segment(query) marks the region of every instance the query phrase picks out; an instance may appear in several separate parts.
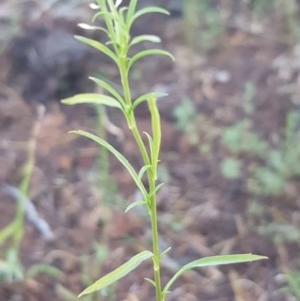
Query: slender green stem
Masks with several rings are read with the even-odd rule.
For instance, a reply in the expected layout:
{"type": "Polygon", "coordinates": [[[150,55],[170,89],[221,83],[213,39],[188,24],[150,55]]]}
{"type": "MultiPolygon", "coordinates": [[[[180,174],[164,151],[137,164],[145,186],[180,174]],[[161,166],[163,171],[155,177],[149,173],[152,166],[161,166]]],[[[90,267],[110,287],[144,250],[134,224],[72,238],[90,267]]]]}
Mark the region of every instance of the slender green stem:
{"type": "Polygon", "coordinates": [[[126,53],[122,55],[124,56],[120,58],[119,69],[121,79],[121,83],[123,87],[125,103],[129,106],[133,105],[132,104],[132,101],[128,76],[127,64],[126,62],[127,60],[126,53]]]}
{"type": "MultiPolygon", "coordinates": [[[[161,285],[160,266],[160,256],[159,243],[158,226],[157,215],[156,196],[155,192],[151,197],[149,201],[150,211],[149,209],[151,223],[152,239],[152,251],[154,256],[153,261],[154,279],[155,283],[156,299],[158,301],[162,301],[161,285]]],[[[156,156],[154,156],[154,162],[150,162],[149,156],[146,149],[136,125],[135,118],[132,114],[133,127],[131,129],[133,135],[140,150],[145,165],[151,164],[152,168],[148,169],[147,172],[149,187],[150,192],[154,191],[156,186],[156,172],[158,161],[156,160],[156,156]]],[[[159,150],[160,141],[155,141],[155,143],[158,147],[158,152],[159,150]]],[[[153,117],[151,123],[160,120],[153,117]]],[[[153,111],[150,112],[153,113],[153,111]]],[[[153,136],[156,137],[156,135],[153,136]]]]}
{"type": "MultiPolygon", "coordinates": [[[[154,257],[153,260],[154,279],[155,283],[156,299],[158,301],[162,301],[161,285],[160,266],[160,254],[159,249],[158,230],[157,219],[156,196],[155,192],[151,197],[149,201],[150,207],[149,213],[150,213],[152,236],[152,249],[154,257]]],[[[133,112],[131,112],[129,118],[127,115],[127,120],[131,131],[134,138],[137,144],[144,162],[144,165],[156,165],[147,171],[149,186],[149,190],[150,192],[155,190],[156,172],[152,173],[157,170],[157,162],[150,162],[149,154],[148,153],[139,131],[137,127],[135,117],[133,112]]],[[[128,73],[123,71],[121,72],[122,68],[120,68],[120,71],[124,93],[125,100],[127,104],[131,104],[130,91],[129,83],[127,77],[121,75],[128,73]]]]}
{"type": "MultiPolygon", "coordinates": [[[[125,116],[129,127],[134,137],[142,156],[145,165],[149,165],[150,161],[149,156],[144,143],[138,130],[135,118],[134,113],[135,112],[131,111],[128,116],[125,111],[125,116]]],[[[119,65],[119,71],[121,79],[121,82],[124,94],[124,98],[125,102],[128,107],[131,107],[132,103],[132,101],[129,82],[128,77],[128,70],[126,60],[127,62],[127,56],[125,55],[124,57],[120,58],[119,65]]]]}
{"type": "MultiPolygon", "coordinates": [[[[156,197],[156,193],[152,195],[150,205],[151,203],[151,213],[150,217],[151,219],[152,241],[152,251],[154,255],[153,265],[154,273],[154,279],[156,286],[155,285],[156,296],[156,300],[159,301],[163,301],[162,299],[161,286],[160,265],[160,255],[159,244],[158,229],[157,216],[156,197]]],[[[155,180],[154,180],[152,185],[151,186],[155,187],[155,180]]]]}
{"type": "MultiPolygon", "coordinates": [[[[155,192],[151,197],[149,201],[150,207],[150,211],[149,209],[151,223],[152,239],[152,251],[154,256],[153,261],[154,279],[155,283],[156,299],[158,301],[162,301],[161,285],[160,266],[160,252],[159,247],[157,214],[156,197],[155,192]]],[[[133,135],[140,150],[145,165],[149,165],[150,163],[148,154],[139,132],[135,125],[131,130],[133,135]]],[[[150,192],[155,190],[156,180],[155,178],[156,176],[150,168],[147,172],[148,177],[149,189],[150,192]]],[[[157,162],[152,162],[155,166],[154,170],[156,170],[157,162]]],[[[134,123],[136,118],[133,117],[134,123]]]]}

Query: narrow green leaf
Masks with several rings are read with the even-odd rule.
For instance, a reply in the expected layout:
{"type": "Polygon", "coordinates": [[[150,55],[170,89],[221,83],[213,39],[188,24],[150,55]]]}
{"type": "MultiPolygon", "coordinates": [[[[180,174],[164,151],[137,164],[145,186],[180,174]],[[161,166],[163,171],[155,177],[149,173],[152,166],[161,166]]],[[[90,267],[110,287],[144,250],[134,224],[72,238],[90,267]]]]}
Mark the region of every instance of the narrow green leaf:
{"type": "Polygon", "coordinates": [[[139,179],[141,180],[146,171],[152,166],[150,165],[146,165],[142,167],[138,174],[139,179]]]}
{"type": "Polygon", "coordinates": [[[120,104],[124,103],[124,101],[120,94],[107,82],[98,78],[92,77],[90,77],[88,78],[97,84],[111,94],[114,98],[118,100],[120,104]]]}
{"type": "Polygon", "coordinates": [[[150,7],[146,7],[139,10],[132,16],[131,17],[128,21],[129,29],[135,21],[136,21],[136,19],[146,14],[153,13],[159,13],[167,15],[171,14],[166,10],[160,7],[154,6],[148,6],[150,7]]]}
{"type": "Polygon", "coordinates": [[[163,251],[160,255],[160,259],[161,258],[167,254],[171,249],[171,247],[169,247],[163,251]]]}
{"type": "Polygon", "coordinates": [[[149,97],[148,103],[148,107],[150,112],[151,117],[152,133],[154,144],[153,152],[152,155],[151,160],[154,167],[153,170],[154,176],[156,180],[157,178],[157,172],[156,168],[158,163],[159,157],[160,148],[161,140],[161,128],[160,115],[157,106],[157,100],[152,96],[153,97],[149,97]]]}
{"type": "Polygon", "coordinates": [[[84,104],[91,104],[104,105],[117,108],[122,109],[122,107],[120,103],[115,99],[109,96],[101,94],[95,93],[86,93],[82,94],[78,94],[69,98],[64,99],[60,102],[67,105],[84,104]]]}
{"type": "Polygon", "coordinates": [[[175,60],[174,56],[169,52],[164,50],[156,49],[150,49],[148,50],[144,50],[140,52],[139,52],[132,57],[129,61],[128,66],[128,70],[139,60],[147,56],[157,55],[166,56],[170,57],[172,60],[175,60]]]}
{"type": "Polygon", "coordinates": [[[160,184],[156,186],[154,190],[149,192],[148,198],[150,198],[156,193],[157,193],[160,188],[166,184],[164,183],[160,183],[160,184]]]}
{"type": "Polygon", "coordinates": [[[145,42],[160,43],[161,41],[160,37],[159,37],[155,35],[139,35],[141,36],[137,36],[133,38],[130,44],[130,46],[132,46],[140,43],[145,42]]]}
{"type": "Polygon", "coordinates": [[[201,259],[196,260],[187,264],[180,269],[169,281],[165,286],[163,290],[163,295],[165,295],[169,290],[169,289],[174,282],[185,272],[194,268],[212,266],[232,264],[247,262],[255,261],[265,259],[268,257],[250,254],[235,254],[233,255],[223,255],[206,257],[201,259]]]}
{"type": "Polygon", "coordinates": [[[131,23],[131,20],[134,15],[136,11],[136,8],[138,0],[131,0],[129,3],[127,14],[126,23],[129,24],[131,23]]]}
{"type": "Polygon", "coordinates": [[[130,204],[130,205],[126,207],[125,212],[126,213],[132,209],[136,206],[142,205],[146,205],[146,202],[144,201],[136,201],[130,204]]]}
{"type": "Polygon", "coordinates": [[[109,57],[118,65],[118,59],[114,53],[107,47],[103,44],[95,40],[91,39],[81,36],[75,36],[76,39],[96,49],[105,54],[109,57]]]}
{"type": "Polygon", "coordinates": [[[80,293],[78,297],[81,297],[85,295],[104,288],[117,281],[125,276],[135,269],[144,261],[152,257],[153,256],[152,252],[148,251],[144,251],[134,256],[128,261],[113,271],[98,280],[90,286],[80,293]]]}
{"type": "MultiPolygon", "coordinates": [[[[153,155],[155,152],[154,143],[153,139],[150,134],[149,134],[146,132],[144,132],[148,140],[149,144],[151,159],[152,161],[153,156],[153,155]]],[[[152,163],[154,162],[150,162],[152,163]]]]}
{"type": "Polygon", "coordinates": [[[143,184],[138,177],[137,173],[136,172],[132,166],[128,161],[122,154],[106,141],[103,139],[91,133],[82,130],[76,130],[78,131],[73,131],[69,132],[72,133],[86,137],[92,140],[105,148],[115,156],[124,167],[125,167],[140,190],[144,198],[146,199],[147,193],[147,192],[143,184]]]}
{"type": "Polygon", "coordinates": [[[134,109],[140,104],[145,101],[147,101],[152,97],[154,97],[156,99],[167,96],[168,95],[167,93],[157,92],[150,92],[152,93],[148,93],[141,95],[134,101],[133,106],[132,108],[134,109]]]}
{"type": "Polygon", "coordinates": [[[103,14],[106,14],[102,11],[98,11],[100,12],[95,13],[92,19],[93,24],[97,19],[98,18],[103,16],[103,14]]]}
{"type": "Polygon", "coordinates": [[[156,287],[156,283],[151,279],[147,278],[144,278],[145,280],[155,287],[156,287]]]}

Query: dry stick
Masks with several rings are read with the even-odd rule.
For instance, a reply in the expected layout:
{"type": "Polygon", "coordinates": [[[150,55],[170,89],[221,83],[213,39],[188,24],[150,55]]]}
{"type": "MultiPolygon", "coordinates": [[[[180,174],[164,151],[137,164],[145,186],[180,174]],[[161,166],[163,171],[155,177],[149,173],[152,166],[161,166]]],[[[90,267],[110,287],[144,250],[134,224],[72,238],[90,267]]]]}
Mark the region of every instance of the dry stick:
{"type": "Polygon", "coordinates": [[[38,212],[33,203],[29,198],[24,196],[19,189],[13,186],[9,185],[5,183],[0,183],[0,189],[5,195],[9,197],[13,200],[17,202],[22,202],[24,205],[24,210],[25,216],[28,222],[40,233],[42,237],[46,242],[53,241],[55,237],[55,235],[51,229],[49,225],[44,219],[40,217],[38,212]]]}

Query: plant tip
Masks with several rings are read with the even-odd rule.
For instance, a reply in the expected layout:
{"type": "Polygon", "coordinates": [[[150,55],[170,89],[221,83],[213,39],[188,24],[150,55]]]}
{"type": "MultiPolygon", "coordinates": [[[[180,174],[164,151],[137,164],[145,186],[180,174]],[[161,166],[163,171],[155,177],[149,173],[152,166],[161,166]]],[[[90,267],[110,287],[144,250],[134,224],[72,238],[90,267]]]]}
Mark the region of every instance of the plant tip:
{"type": "Polygon", "coordinates": [[[89,6],[92,10],[98,10],[99,8],[99,6],[95,3],[90,3],[89,6]]]}
{"type": "Polygon", "coordinates": [[[122,2],[122,0],[117,0],[115,4],[115,7],[118,8],[122,2]]]}
{"type": "Polygon", "coordinates": [[[97,28],[94,26],[92,26],[88,24],[84,23],[80,23],[78,24],[77,25],[77,26],[83,29],[90,30],[94,30],[97,28]]]}

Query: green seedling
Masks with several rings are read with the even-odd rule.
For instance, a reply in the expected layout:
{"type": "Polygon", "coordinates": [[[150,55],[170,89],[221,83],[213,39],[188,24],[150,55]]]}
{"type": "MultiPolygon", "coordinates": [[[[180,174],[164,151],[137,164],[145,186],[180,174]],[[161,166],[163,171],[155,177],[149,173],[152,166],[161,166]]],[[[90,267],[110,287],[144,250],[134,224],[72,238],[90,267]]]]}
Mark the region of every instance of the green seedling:
{"type": "Polygon", "coordinates": [[[220,21],[220,15],[217,9],[211,5],[211,1],[207,0],[185,0],[182,5],[183,5],[184,28],[186,41],[185,40],[186,44],[192,51],[206,53],[215,47],[216,43],[221,35],[223,31],[220,21]]]}
{"type": "Polygon", "coordinates": [[[286,192],[286,188],[293,178],[297,178],[300,174],[300,148],[298,143],[300,135],[299,127],[300,121],[300,114],[296,111],[291,111],[287,113],[285,127],[283,133],[280,138],[277,149],[273,149],[269,146],[268,151],[263,158],[265,162],[263,166],[256,167],[252,172],[252,177],[253,181],[250,185],[251,190],[258,195],[270,196],[275,195],[280,195],[286,192]]]}
{"type": "Polygon", "coordinates": [[[0,267],[0,280],[18,281],[24,278],[22,265],[19,258],[20,245],[24,235],[25,202],[27,199],[30,181],[32,174],[35,162],[36,139],[40,128],[40,119],[44,113],[41,110],[40,115],[32,130],[32,136],[28,144],[27,153],[27,158],[22,170],[22,178],[18,192],[14,196],[16,199],[16,211],[15,218],[7,226],[0,230],[0,245],[9,242],[11,246],[5,251],[5,258],[0,267]]]}
{"type": "Polygon", "coordinates": [[[47,223],[43,219],[39,217],[35,208],[28,197],[29,187],[35,163],[35,158],[37,143],[37,137],[40,131],[41,125],[41,120],[44,115],[44,107],[38,107],[38,118],[34,124],[31,137],[27,145],[27,157],[22,169],[21,182],[18,188],[2,183],[1,182],[0,188],[3,192],[16,201],[16,213],[14,219],[6,226],[0,230],[0,245],[4,245],[4,256],[3,260],[0,260],[0,281],[20,281],[26,278],[32,278],[41,273],[57,278],[60,276],[60,271],[54,267],[44,264],[34,264],[25,271],[20,260],[20,246],[24,236],[24,220],[26,215],[28,221],[38,230],[46,241],[51,241],[54,237],[54,235],[47,223]]]}
{"type": "Polygon", "coordinates": [[[241,163],[239,160],[231,158],[226,158],[221,162],[220,167],[221,172],[224,178],[229,179],[231,180],[240,178],[241,174],[241,163]]]}
{"type": "Polygon", "coordinates": [[[176,120],[176,128],[186,134],[191,145],[195,145],[199,144],[199,136],[197,130],[196,121],[197,113],[197,109],[193,101],[186,97],[174,108],[172,114],[176,120]]]}
{"type": "Polygon", "coordinates": [[[287,285],[289,289],[295,297],[299,300],[300,300],[300,273],[299,271],[295,271],[291,270],[292,271],[286,271],[286,275],[287,285]]]}
{"type": "Polygon", "coordinates": [[[160,250],[157,214],[156,195],[162,184],[157,184],[157,173],[160,153],[161,133],[160,115],[157,106],[157,99],[165,95],[161,93],[146,93],[136,98],[132,98],[132,90],[130,84],[130,73],[140,59],[154,55],[165,56],[173,59],[172,55],[168,52],[157,48],[144,50],[133,54],[133,47],[144,42],[151,42],[156,43],[160,42],[160,38],[152,35],[143,35],[132,37],[130,33],[132,26],[137,19],[146,14],[152,13],[169,14],[165,9],[154,6],[137,9],[137,0],[130,0],[128,6],[120,6],[122,0],[115,1],[109,0],[97,0],[99,11],[94,15],[93,22],[101,18],[104,23],[103,27],[95,25],[94,29],[103,31],[106,35],[108,42],[104,43],[78,35],[76,39],[94,48],[108,56],[118,69],[122,88],[122,94],[115,90],[107,81],[94,77],[90,79],[106,91],[108,95],[95,93],[79,94],[64,100],[63,103],[70,105],[87,103],[108,106],[120,111],[124,117],[140,152],[143,164],[138,170],[129,162],[125,156],[112,145],[101,137],[82,130],[71,131],[73,133],[90,139],[114,155],[128,172],[141,194],[141,200],[134,202],[127,207],[126,212],[136,206],[145,206],[150,220],[152,237],[152,250],[145,250],[135,255],[122,265],[90,285],[79,294],[80,297],[105,288],[114,283],[135,269],[145,261],[152,261],[154,279],[146,279],[154,288],[157,301],[164,301],[168,292],[179,277],[185,272],[195,268],[245,262],[258,260],[267,258],[259,255],[245,254],[225,255],[202,258],[189,263],[182,267],[163,285],[161,281],[161,263],[163,256],[171,249],[160,250]],[[135,108],[142,103],[147,103],[149,111],[152,133],[143,133],[139,131],[135,115],[135,108]],[[143,136],[145,136],[147,143],[144,142],[143,136]]]}

